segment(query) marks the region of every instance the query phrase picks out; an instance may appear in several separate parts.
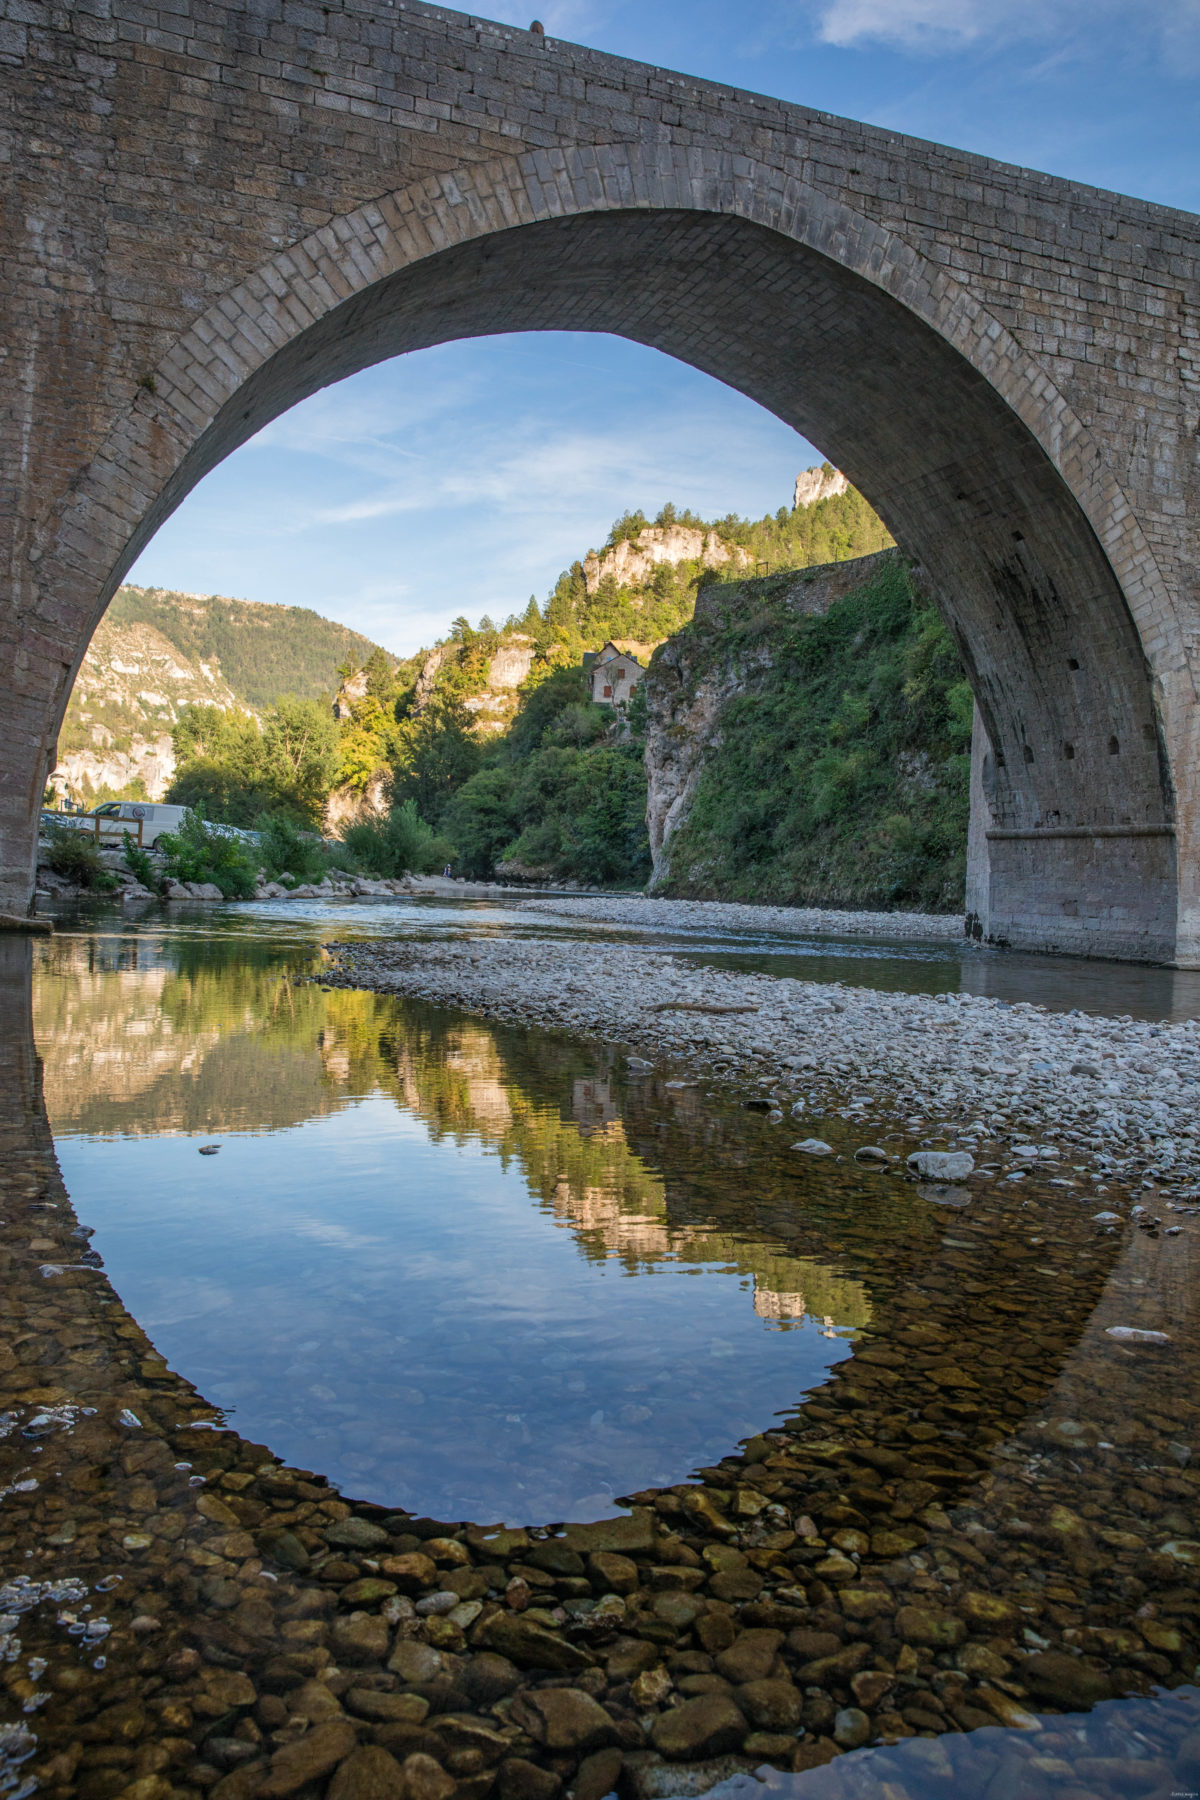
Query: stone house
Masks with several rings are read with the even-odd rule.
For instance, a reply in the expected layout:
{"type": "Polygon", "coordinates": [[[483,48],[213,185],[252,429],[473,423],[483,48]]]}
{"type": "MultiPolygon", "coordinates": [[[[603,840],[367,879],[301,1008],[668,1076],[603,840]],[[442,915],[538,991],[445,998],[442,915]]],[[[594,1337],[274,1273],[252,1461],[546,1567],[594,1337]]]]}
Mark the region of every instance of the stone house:
{"type": "Polygon", "coordinates": [[[624,708],[645,674],[645,669],[628,642],[609,640],[599,652],[584,654],[583,667],[588,678],[590,697],[595,704],[624,708]]]}

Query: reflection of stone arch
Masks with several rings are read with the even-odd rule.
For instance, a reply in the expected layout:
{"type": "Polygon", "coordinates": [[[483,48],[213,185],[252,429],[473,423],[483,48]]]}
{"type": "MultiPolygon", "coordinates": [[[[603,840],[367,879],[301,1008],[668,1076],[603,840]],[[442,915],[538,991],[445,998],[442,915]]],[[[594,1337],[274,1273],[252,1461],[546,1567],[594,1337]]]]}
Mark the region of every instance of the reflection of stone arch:
{"type": "Polygon", "coordinates": [[[383,357],[457,337],[515,330],[567,328],[614,331],[680,356],[749,394],[801,429],[858,483],[930,576],[965,655],[996,759],[990,909],[1009,937],[1130,954],[1170,954],[1176,941],[1173,793],[1160,746],[1153,680],[1167,726],[1176,697],[1179,626],[1151,549],[1109,464],[1047,370],[966,284],[787,160],[634,141],[488,159],[408,185],[345,214],[271,256],[199,316],[159,361],[80,480],[58,537],[65,588],[82,630],[90,630],[130,561],[195,481],[274,415],[321,386],[383,357]],[[1085,907],[1067,904],[1082,881],[1085,907]]]}

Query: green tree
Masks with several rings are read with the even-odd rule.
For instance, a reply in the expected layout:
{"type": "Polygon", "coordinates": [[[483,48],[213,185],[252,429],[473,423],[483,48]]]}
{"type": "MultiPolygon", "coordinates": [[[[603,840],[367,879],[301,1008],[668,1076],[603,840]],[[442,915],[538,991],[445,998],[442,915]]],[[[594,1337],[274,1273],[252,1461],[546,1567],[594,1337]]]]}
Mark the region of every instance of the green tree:
{"type": "Polygon", "coordinates": [[[427,706],[404,722],[393,777],[393,793],[397,806],[413,799],[420,815],[436,827],[455,791],[473,774],[481,759],[481,749],[473,734],[473,715],[455,695],[435,694],[427,706]]]}

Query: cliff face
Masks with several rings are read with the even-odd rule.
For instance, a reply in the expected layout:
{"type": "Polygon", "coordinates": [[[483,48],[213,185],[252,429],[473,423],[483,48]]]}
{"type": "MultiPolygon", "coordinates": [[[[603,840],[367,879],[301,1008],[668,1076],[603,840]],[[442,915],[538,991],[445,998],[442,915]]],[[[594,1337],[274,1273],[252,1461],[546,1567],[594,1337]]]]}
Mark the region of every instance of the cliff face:
{"type": "Polygon", "coordinates": [[[645,583],[657,565],[666,564],[672,566],[695,560],[708,569],[730,565],[736,568],[748,566],[752,559],[742,547],[725,543],[715,531],[678,525],[644,527],[635,538],[621,540],[614,546],[599,553],[591,550],[582,565],[588,594],[596,593],[602,581],[612,577],[620,587],[637,588],[645,583]]]}
{"type": "Polygon", "coordinates": [[[803,471],[797,475],[794,489],[793,508],[808,507],[828,498],[836,497],[848,492],[849,482],[843,474],[827,464],[803,471]]]}
{"type": "Polygon", "coordinates": [[[140,779],[150,800],[162,800],[176,769],[169,732],[184,705],[207,704],[231,710],[240,704],[216,665],[186,657],[155,627],[144,623],[121,625],[106,617],[99,626],[81,666],[60,741],[60,756],[50,782],[57,793],[84,799],[104,790],[119,790],[140,779]]]}
{"type": "Polygon", "coordinates": [[[757,580],[711,584],[700,590],[694,621],[656,652],[643,685],[646,701],[645,759],[653,889],[681,895],[784,903],[955,909],[962,902],[972,701],[956,652],[935,608],[895,549],[862,558],[757,580]]]}
{"type": "Polygon", "coordinates": [[[647,819],[653,869],[650,888],[661,888],[670,878],[669,846],[674,835],[686,823],[698,780],[723,741],[722,718],[728,701],[751,690],[774,660],[769,636],[742,643],[733,636],[733,628],[758,616],[821,616],[840,598],[869,581],[881,566],[896,559],[898,552],[884,551],[870,556],[738,583],[711,583],[699,589],[693,625],[666,642],[653,658],[644,684],[647,711],[645,762],[648,786],[647,819]]]}

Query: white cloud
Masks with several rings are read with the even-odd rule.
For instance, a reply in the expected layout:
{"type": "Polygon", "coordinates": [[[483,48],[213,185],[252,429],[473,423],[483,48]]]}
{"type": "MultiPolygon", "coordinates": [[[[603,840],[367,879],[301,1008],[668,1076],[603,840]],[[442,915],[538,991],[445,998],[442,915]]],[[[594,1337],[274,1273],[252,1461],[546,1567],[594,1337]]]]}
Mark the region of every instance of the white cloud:
{"type": "Polygon", "coordinates": [[[1176,68],[1192,61],[1200,50],[1200,0],[1148,0],[1132,24],[1126,4],[1117,0],[815,0],[816,34],[821,41],[842,48],[877,43],[912,51],[943,52],[981,47],[1002,48],[1022,43],[1049,44],[1068,54],[1084,53],[1095,44],[1098,28],[1105,23],[1120,24],[1131,36],[1132,49],[1139,42],[1156,44],[1165,60],[1176,68]]]}

